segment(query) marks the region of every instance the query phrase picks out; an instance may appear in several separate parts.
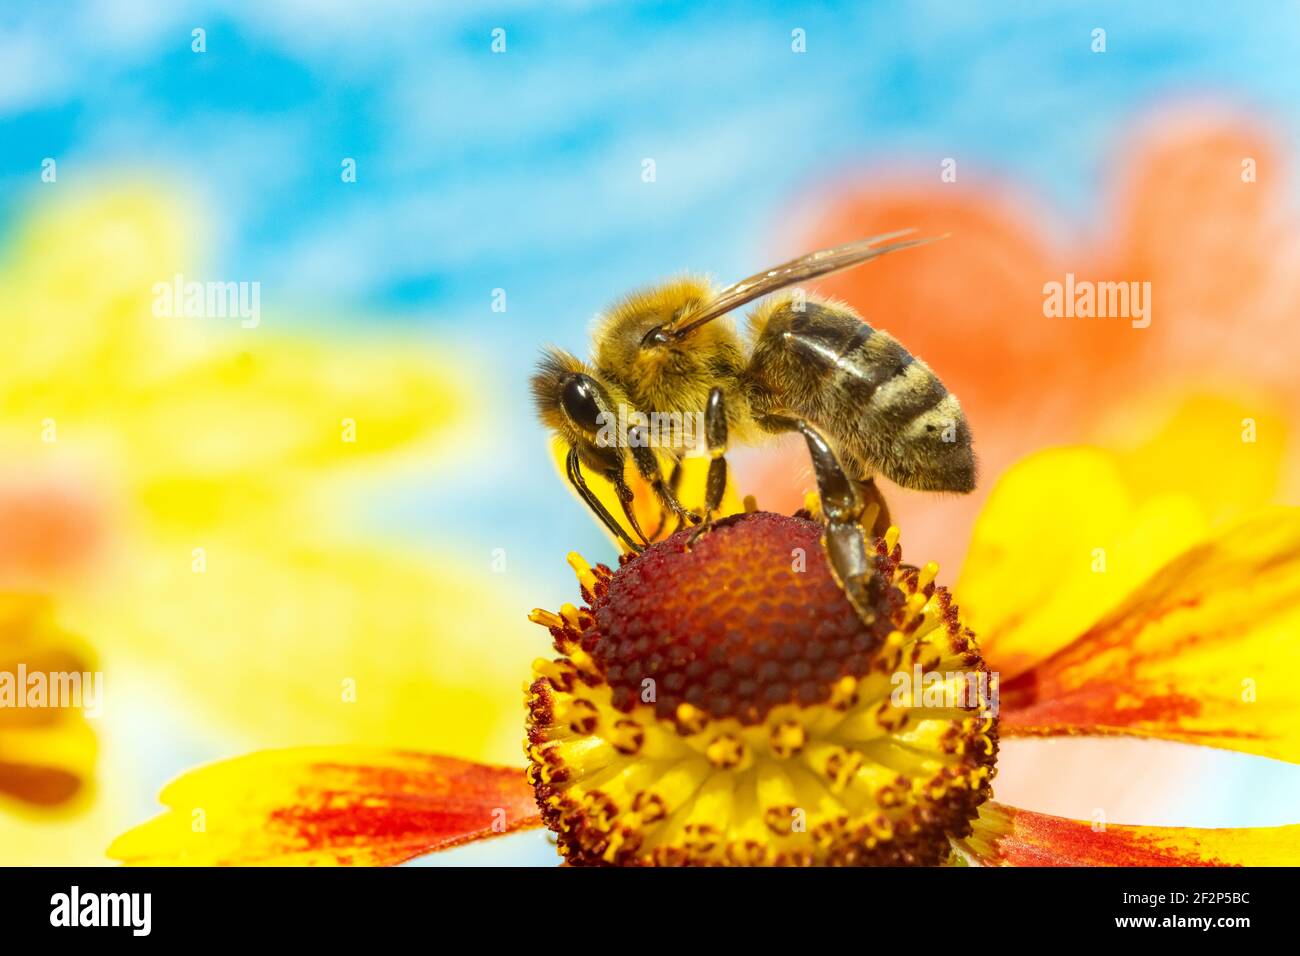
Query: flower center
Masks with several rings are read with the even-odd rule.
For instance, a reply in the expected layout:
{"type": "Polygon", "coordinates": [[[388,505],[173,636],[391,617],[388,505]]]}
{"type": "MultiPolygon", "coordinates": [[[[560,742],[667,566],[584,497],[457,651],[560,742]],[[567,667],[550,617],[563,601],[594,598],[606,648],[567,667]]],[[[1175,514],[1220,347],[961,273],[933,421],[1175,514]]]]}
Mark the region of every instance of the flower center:
{"type": "Polygon", "coordinates": [[[820,543],[821,526],[805,518],[759,513],[725,519],[687,550],[685,531],[624,562],[616,572],[572,558],[586,605],[532,615],[550,629],[560,658],[536,661],[529,691],[529,773],[544,817],[569,862],[577,864],[931,864],[944,862],[989,792],[996,753],[996,728],[988,674],[971,633],[962,628],[945,589],[933,586],[936,565],[918,569],[902,565],[894,531],[875,543],[884,580],[869,624],[856,614],[829,573],[820,543]]]}

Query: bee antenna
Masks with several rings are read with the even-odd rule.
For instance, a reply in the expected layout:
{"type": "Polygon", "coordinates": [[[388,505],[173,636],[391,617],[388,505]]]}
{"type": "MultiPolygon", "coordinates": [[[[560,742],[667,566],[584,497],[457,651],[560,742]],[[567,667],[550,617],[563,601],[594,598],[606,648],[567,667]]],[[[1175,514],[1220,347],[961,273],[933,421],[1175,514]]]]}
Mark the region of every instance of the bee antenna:
{"type": "Polygon", "coordinates": [[[688,315],[686,325],[666,331],[679,340],[697,328],[749,302],[796,284],[855,267],[880,256],[907,248],[926,244],[948,236],[909,238],[916,230],[909,229],[880,235],[811,253],[756,274],[723,289],[699,313],[688,315]]]}

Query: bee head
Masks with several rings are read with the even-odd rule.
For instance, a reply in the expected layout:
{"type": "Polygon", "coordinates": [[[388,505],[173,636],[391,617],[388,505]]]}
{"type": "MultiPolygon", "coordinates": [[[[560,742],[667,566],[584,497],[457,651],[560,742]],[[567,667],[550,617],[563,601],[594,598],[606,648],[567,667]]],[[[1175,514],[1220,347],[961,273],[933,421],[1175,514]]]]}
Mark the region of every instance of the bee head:
{"type": "Polygon", "coordinates": [[[531,379],[531,388],[538,415],[544,424],[571,445],[590,449],[594,445],[600,445],[602,433],[612,429],[617,421],[616,397],[597,375],[573,355],[558,349],[547,349],[544,353],[531,379]]]}

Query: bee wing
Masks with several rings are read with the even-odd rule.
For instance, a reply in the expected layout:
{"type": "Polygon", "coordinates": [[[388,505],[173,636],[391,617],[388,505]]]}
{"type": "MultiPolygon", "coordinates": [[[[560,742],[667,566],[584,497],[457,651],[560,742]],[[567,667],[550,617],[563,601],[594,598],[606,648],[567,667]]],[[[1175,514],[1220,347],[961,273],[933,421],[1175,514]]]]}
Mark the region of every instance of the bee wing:
{"type": "Polygon", "coordinates": [[[688,315],[686,324],[670,331],[676,337],[680,338],[704,324],[768,294],[799,283],[859,265],[874,258],[903,249],[928,243],[944,237],[927,237],[888,242],[913,233],[910,229],[875,236],[838,246],[813,252],[746,278],[723,289],[699,312],[688,315]]]}

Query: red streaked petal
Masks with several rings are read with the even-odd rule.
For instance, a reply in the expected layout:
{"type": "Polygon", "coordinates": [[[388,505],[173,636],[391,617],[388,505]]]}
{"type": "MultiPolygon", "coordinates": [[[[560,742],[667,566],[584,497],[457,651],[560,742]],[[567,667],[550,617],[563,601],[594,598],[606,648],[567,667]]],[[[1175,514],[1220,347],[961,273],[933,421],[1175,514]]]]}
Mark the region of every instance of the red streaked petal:
{"type": "Polygon", "coordinates": [[[959,851],[983,866],[1294,866],[1300,863],[1300,826],[1231,827],[1217,831],[1199,827],[1103,825],[1024,810],[993,801],[981,807],[972,834],[957,844],[959,851]]]}
{"type": "Polygon", "coordinates": [[[958,843],[959,849],[976,862],[988,866],[1234,866],[1239,865],[1292,866],[1300,864],[1300,824],[1276,827],[1215,829],[1095,824],[1032,812],[990,801],[981,808],[971,835],[958,843]]]}
{"type": "Polygon", "coordinates": [[[1029,670],[1001,685],[1002,735],[1131,735],[1197,743],[1300,762],[1300,697],[1294,692],[1300,659],[1300,509],[1275,509],[1237,524],[1171,562],[1080,638],[1029,670]]]}
{"type": "Polygon", "coordinates": [[[118,838],[109,849],[109,856],[136,865],[392,865],[429,852],[540,825],[534,794],[521,769],[491,766],[442,756],[354,747],[313,747],[255,753],[190,771],[165,788],[160,798],[169,810],[118,838]]]}

